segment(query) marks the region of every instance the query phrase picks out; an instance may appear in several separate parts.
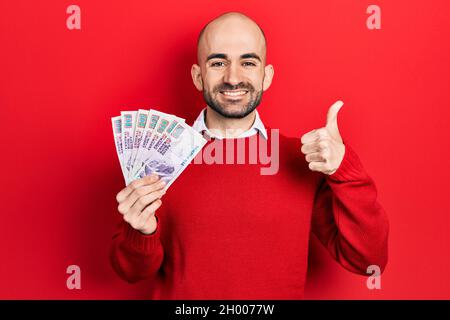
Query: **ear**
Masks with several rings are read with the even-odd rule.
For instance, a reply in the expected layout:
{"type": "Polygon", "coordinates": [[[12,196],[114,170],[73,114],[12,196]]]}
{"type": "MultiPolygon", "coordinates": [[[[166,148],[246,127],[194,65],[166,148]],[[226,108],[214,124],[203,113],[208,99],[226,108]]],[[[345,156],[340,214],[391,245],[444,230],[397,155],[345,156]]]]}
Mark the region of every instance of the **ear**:
{"type": "Polygon", "coordinates": [[[193,64],[191,68],[191,74],[193,82],[196,88],[200,91],[204,90],[203,89],[203,84],[201,76],[201,69],[199,65],[195,64],[193,64]]]}
{"type": "Polygon", "coordinates": [[[266,65],[264,69],[265,71],[265,73],[263,83],[263,91],[266,91],[270,86],[271,85],[274,74],[274,70],[273,66],[269,64],[270,65],[266,65]]]}

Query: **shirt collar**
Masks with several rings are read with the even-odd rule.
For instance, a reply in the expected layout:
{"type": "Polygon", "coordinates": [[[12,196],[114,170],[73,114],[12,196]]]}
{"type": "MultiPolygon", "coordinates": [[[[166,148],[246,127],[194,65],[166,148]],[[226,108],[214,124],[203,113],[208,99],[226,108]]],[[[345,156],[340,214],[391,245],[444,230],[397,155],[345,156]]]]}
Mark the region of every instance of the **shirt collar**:
{"type": "MultiPolygon", "coordinates": [[[[250,136],[259,132],[267,141],[267,132],[257,110],[255,110],[256,116],[252,127],[248,130],[240,134],[238,137],[246,137],[250,136]]],[[[210,132],[206,125],[205,121],[206,111],[206,106],[200,113],[196,120],[195,120],[193,125],[193,129],[202,134],[206,132],[209,137],[213,138],[222,139],[223,137],[217,135],[210,132]]]]}

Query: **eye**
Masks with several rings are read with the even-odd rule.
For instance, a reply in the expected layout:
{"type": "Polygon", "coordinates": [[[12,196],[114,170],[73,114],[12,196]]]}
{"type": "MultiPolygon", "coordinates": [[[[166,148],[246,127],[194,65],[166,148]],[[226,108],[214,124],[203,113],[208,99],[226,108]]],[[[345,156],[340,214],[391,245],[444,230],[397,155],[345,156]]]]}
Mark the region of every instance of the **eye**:
{"type": "Polygon", "coordinates": [[[214,67],[221,67],[225,65],[224,62],[218,61],[216,62],[211,63],[211,66],[214,67]]]}
{"type": "Polygon", "coordinates": [[[256,66],[256,64],[252,62],[248,61],[246,62],[245,63],[244,61],[243,66],[256,66]]]}

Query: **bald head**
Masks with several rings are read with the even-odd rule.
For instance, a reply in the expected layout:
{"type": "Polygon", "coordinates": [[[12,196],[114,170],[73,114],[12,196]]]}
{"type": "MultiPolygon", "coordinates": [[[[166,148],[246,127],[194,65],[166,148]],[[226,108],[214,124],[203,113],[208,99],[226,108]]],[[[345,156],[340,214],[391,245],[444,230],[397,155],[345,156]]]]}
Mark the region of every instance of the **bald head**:
{"type": "Polygon", "coordinates": [[[231,12],[222,15],[208,23],[200,33],[198,41],[198,63],[192,65],[191,73],[194,84],[198,90],[203,92],[204,99],[209,107],[208,115],[212,112],[221,119],[232,118],[243,118],[254,116],[254,111],[260,103],[263,92],[268,89],[272,81],[274,70],[272,65],[266,63],[266,41],[262,29],[251,19],[243,14],[235,12],[231,12]]]}
{"type": "Polygon", "coordinates": [[[243,14],[238,12],[229,12],[219,16],[205,25],[198,36],[197,47],[197,56],[199,64],[204,63],[208,57],[208,53],[215,52],[224,51],[228,48],[232,47],[240,46],[243,51],[247,50],[258,51],[261,61],[265,62],[266,56],[266,41],[264,32],[258,24],[250,18],[243,14]]]}

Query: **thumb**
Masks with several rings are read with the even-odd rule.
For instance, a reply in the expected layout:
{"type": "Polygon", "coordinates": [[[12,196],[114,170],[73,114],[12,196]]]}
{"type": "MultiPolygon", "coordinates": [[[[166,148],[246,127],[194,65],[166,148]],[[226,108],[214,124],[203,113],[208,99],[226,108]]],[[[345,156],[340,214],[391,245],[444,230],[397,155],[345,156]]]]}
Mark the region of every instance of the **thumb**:
{"type": "Polygon", "coordinates": [[[327,116],[326,127],[330,132],[331,134],[335,135],[340,136],[338,128],[337,120],[337,116],[339,111],[343,105],[344,103],[340,100],[336,102],[328,109],[327,116]]]}

